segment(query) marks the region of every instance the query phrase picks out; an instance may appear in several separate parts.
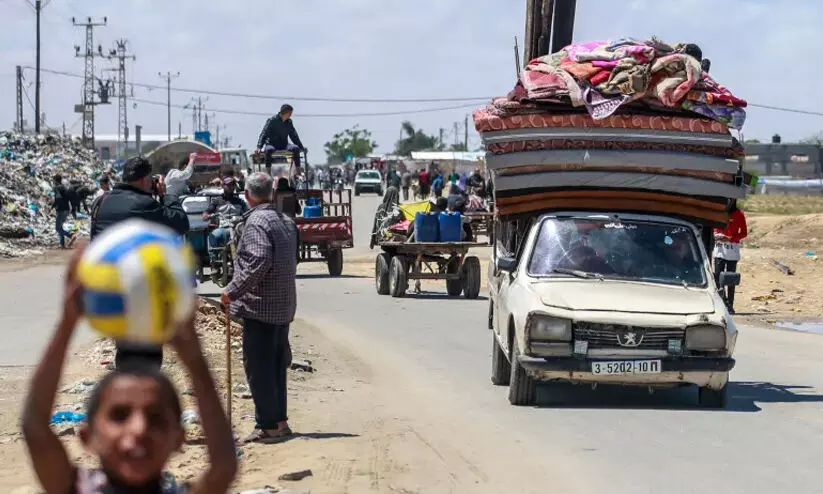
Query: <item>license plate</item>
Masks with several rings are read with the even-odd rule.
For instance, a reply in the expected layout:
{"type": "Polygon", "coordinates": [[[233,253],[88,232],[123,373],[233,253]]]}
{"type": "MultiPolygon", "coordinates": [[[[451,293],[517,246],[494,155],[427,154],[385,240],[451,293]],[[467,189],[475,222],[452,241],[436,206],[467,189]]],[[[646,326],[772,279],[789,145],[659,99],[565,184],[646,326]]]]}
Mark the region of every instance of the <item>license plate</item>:
{"type": "Polygon", "coordinates": [[[645,374],[656,374],[661,372],[661,360],[623,360],[621,361],[610,361],[592,362],[592,373],[596,375],[622,375],[645,374]]]}

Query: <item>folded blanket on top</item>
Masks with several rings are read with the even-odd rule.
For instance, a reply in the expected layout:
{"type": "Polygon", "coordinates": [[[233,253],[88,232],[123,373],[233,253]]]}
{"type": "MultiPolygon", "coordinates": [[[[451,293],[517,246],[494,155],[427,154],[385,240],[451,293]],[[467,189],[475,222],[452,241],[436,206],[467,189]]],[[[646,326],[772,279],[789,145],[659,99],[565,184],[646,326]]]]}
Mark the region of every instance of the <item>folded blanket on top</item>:
{"type": "Polygon", "coordinates": [[[585,106],[594,119],[608,118],[623,105],[639,100],[652,100],[668,108],[679,108],[721,121],[734,128],[741,128],[745,120],[746,101],[737,97],[702,71],[700,50],[694,45],[668,45],[654,38],[644,42],[628,39],[575,43],[556,53],[531,60],[520,74],[518,83],[507,99],[523,103],[547,102],[570,104],[575,107],[585,106]]]}

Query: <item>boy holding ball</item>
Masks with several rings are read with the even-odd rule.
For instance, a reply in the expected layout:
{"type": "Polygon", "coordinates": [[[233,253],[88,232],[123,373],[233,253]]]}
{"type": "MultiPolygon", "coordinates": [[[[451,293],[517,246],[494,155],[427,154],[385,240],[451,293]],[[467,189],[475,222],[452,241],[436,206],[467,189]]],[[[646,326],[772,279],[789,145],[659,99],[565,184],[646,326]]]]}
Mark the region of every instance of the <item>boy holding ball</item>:
{"type": "Polygon", "coordinates": [[[64,446],[49,425],[63,365],[71,338],[82,313],[76,268],[84,249],[80,248],[75,253],[67,271],[62,313],[54,334],[33,376],[22,417],[23,434],[38,478],[48,494],[158,493],[163,494],[186,493],[226,493],[234,478],[237,467],[233,436],[201,349],[194,325],[194,314],[179,324],[171,343],[191,375],[207,445],[210,466],[190,485],[178,485],[163,472],[171,455],[181,447],[184,439],[179,398],[171,382],[158,369],[138,364],[123,367],[106,376],[98,385],[88,403],[87,423],[82,425],[80,437],[86,449],[99,458],[99,469],[84,469],[71,461],[64,446]]]}

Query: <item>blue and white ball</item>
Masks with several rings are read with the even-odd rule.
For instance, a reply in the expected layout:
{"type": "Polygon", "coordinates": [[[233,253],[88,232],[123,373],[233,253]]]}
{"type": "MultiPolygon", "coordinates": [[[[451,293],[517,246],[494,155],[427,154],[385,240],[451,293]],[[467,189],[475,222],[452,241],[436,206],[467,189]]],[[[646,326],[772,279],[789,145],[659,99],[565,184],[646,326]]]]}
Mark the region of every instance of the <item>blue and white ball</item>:
{"type": "Polygon", "coordinates": [[[167,227],[135,218],[112,227],[95,239],[84,254],[78,266],[78,277],[83,289],[84,312],[90,325],[103,335],[121,340],[150,343],[164,343],[172,337],[176,323],[191,315],[197,303],[192,281],[194,276],[194,256],[185,240],[167,227]]]}

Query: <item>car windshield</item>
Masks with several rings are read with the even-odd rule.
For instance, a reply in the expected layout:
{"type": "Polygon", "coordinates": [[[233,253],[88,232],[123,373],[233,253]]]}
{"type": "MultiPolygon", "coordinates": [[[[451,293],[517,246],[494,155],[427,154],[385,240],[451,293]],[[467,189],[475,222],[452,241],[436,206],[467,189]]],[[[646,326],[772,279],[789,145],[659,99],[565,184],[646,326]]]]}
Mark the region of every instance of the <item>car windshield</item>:
{"type": "Polygon", "coordinates": [[[369,172],[360,172],[358,178],[367,179],[380,179],[380,174],[377,172],[371,171],[367,171],[369,172]]]}
{"type": "Polygon", "coordinates": [[[544,276],[574,277],[599,279],[620,279],[703,287],[707,284],[702,257],[693,230],[682,225],[645,221],[630,221],[599,217],[595,218],[549,218],[542,222],[528,268],[532,276],[544,276]]]}

